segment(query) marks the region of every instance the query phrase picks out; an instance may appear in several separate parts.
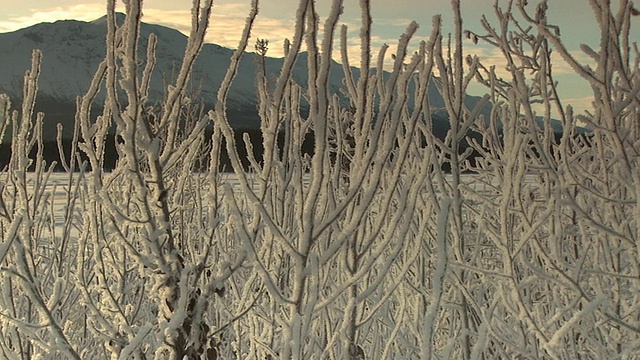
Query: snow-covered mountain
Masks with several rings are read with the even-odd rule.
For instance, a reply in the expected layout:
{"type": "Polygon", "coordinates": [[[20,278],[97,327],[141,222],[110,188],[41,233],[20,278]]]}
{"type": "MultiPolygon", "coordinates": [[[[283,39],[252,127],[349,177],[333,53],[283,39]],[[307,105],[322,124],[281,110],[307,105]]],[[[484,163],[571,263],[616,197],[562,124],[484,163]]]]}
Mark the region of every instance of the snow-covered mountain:
{"type": "MultiPolygon", "coordinates": [[[[18,108],[22,95],[24,74],[29,67],[33,49],[40,49],[43,55],[36,110],[45,113],[45,140],[55,139],[56,123],[63,123],[64,138],[71,138],[75,111],[75,98],[85,93],[100,62],[105,58],[106,17],[102,17],[90,22],[67,20],[39,24],[8,33],[0,33],[0,66],[0,93],[7,93],[14,102],[14,108],[18,108]]],[[[187,37],[177,30],[163,26],[143,23],[141,28],[140,55],[144,58],[149,33],[153,33],[158,37],[156,63],[151,83],[150,96],[153,101],[162,99],[166,85],[174,79],[182,59],[187,37]]],[[[256,110],[255,72],[256,64],[254,52],[244,54],[228,98],[229,120],[235,128],[254,129],[260,125],[256,110]]],[[[218,88],[229,65],[233,50],[214,44],[205,44],[194,66],[192,86],[206,106],[212,107],[218,88]]],[[[340,93],[344,91],[342,66],[336,62],[331,70],[329,86],[332,93],[340,93]]],[[[301,85],[306,86],[307,73],[306,66],[306,53],[301,53],[294,70],[293,79],[301,85]]],[[[443,138],[449,127],[445,113],[434,115],[434,132],[443,138]]],[[[283,59],[266,57],[265,64],[267,73],[273,78],[279,74],[283,59]]],[[[429,91],[431,105],[438,107],[443,106],[442,98],[433,85],[429,91]]],[[[468,96],[466,102],[470,108],[478,101],[479,97],[468,96]]],[[[122,23],[125,14],[118,14],[118,22],[122,23]]],[[[104,99],[104,93],[98,95],[98,102],[104,99]]],[[[358,70],[354,68],[353,72],[357,76],[358,70]]],[[[489,112],[488,105],[485,114],[489,112]]]]}
{"type": "MultiPolygon", "coordinates": [[[[0,93],[8,93],[15,103],[21,99],[24,73],[29,68],[32,50],[37,48],[42,51],[43,56],[37,105],[46,114],[45,127],[55,130],[55,123],[62,122],[65,127],[65,135],[70,134],[76,97],[85,93],[99,64],[104,59],[106,25],[104,17],[91,22],[68,20],[37,24],[14,32],[0,34],[0,63],[2,67],[0,74],[0,93]]],[[[147,38],[151,32],[158,36],[157,51],[157,62],[152,80],[150,94],[152,99],[161,99],[164,92],[165,84],[171,81],[180,65],[187,40],[186,36],[174,29],[158,25],[143,24],[141,31],[141,42],[140,53],[144,57],[147,38]]],[[[255,80],[255,53],[245,53],[230,93],[228,106],[233,116],[229,116],[233,126],[241,128],[252,128],[257,126],[255,80]]],[[[212,104],[220,84],[228,67],[233,50],[214,44],[205,44],[194,67],[192,79],[193,89],[200,88],[199,93],[204,104],[212,104]]],[[[337,62],[331,71],[330,90],[337,92],[342,85],[342,71],[337,62]]],[[[306,63],[303,53],[294,71],[294,80],[306,84],[306,63]]],[[[266,69],[269,74],[278,75],[283,59],[266,58],[266,69]]]]}

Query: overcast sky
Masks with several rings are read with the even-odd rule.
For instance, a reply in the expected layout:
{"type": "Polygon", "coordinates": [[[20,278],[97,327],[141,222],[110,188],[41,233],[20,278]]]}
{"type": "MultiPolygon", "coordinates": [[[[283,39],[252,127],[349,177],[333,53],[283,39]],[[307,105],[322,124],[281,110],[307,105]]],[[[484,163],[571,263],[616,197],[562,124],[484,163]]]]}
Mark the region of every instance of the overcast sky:
{"type": "MultiPolygon", "coordinates": [[[[452,16],[450,2],[445,0],[372,0],[372,15],[374,20],[373,41],[377,47],[387,42],[392,48],[410,21],[415,20],[420,26],[414,44],[430,35],[433,15],[442,14],[444,32],[451,31],[452,16]]],[[[7,32],[42,22],[51,22],[63,19],[75,19],[89,21],[104,15],[106,2],[102,0],[22,0],[5,4],[0,15],[0,32],[7,32]]],[[[587,0],[549,0],[549,22],[560,25],[563,38],[577,54],[580,42],[597,47],[599,32],[587,0]]],[[[280,56],[282,41],[292,35],[296,8],[299,0],[261,0],[260,5],[260,15],[252,33],[254,37],[268,39],[270,43],[269,56],[280,56]]],[[[214,2],[212,25],[208,34],[208,41],[232,48],[236,46],[249,9],[249,0],[219,0],[214,2]]],[[[143,21],[165,25],[189,32],[191,0],[145,0],[143,21]]],[[[570,75],[570,68],[559,62],[555,65],[561,85],[561,91],[565,98],[581,109],[585,107],[584,101],[589,97],[588,87],[582,80],[570,75]]],[[[462,0],[463,26],[468,29],[481,32],[480,21],[481,14],[486,14],[489,20],[495,20],[493,13],[494,0],[462,0]]],[[[348,25],[353,38],[350,45],[354,48],[353,57],[357,56],[358,44],[357,39],[359,27],[359,0],[346,0],[344,13],[340,22],[348,25]]],[[[498,63],[499,54],[487,47],[477,47],[471,41],[465,43],[466,51],[477,53],[488,63],[498,63]]],[[[318,0],[318,12],[322,16],[327,15],[331,0],[318,0]]],[[[534,8],[537,0],[530,0],[530,7],[534,8]]]]}

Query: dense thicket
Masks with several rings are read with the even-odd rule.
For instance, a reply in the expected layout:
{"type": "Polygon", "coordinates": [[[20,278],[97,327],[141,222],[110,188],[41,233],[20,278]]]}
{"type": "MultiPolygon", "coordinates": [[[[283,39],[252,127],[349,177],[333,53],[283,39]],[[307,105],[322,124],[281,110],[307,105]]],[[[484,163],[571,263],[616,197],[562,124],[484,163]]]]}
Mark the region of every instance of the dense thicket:
{"type": "MultiPolygon", "coordinates": [[[[259,3],[254,0],[244,31],[214,106],[196,118],[182,111],[191,70],[209,23],[212,0],[193,0],[191,32],[180,71],[159,106],[147,104],[148,81],[154,69],[156,37],[150,35],[145,57],[138,53],[142,1],[129,0],[123,25],[116,26],[113,0],[107,1],[107,52],[87,93],[78,98],[73,142],[60,145],[65,184],[52,189],[53,166],[45,161],[41,115],[33,112],[41,56],[37,50],[25,76],[23,105],[12,110],[6,97],[0,97],[0,135],[11,128],[11,158],[0,180],[0,356],[12,359],[49,358],[285,359],[522,358],[631,358],[640,351],[639,163],[640,57],[632,35],[632,3],[589,0],[602,33],[599,48],[581,47],[592,63],[583,64],[564,46],[557,27],[547,22],[547,3],[501,2],[494,9],[497,25],[482,18],[484,34],[463,31],[459,0],[452,1],[455,33],[443,37],[439,16],[434,16],[430,38],[408,51],[418,24],[409,24],[394,50],[394,62],[389,76],[380,76],[389,48],[371,49],[370,2],[362,0],[360,75],[350,72],[346,27],[338,27],[343,1],[334,0],[329,15],[321,23],[312,0],[301,0],[281,71],[271,78],[258,61],[256,81],[259,96],[260,136],[240,135],[228,123],[225,100],[240,58],[247,47],[259,3]],[[593,87],[593,111],[577,114],[558,97],[551,59],[555,51],[593,87]],[[488,42],[505,54],[505,70],[464,53],[463,40],[488,42]],[[342,56],[348,107],[326,85],[332,58],[342,56]],[[301,50],[307,51],[308,85],[302,87],[290,77],[301,50]],[[487,95],[470,109],[465,103],[466,89],[472,80],[486,84],[487,95]],[[445,111],[452,125],[444,139],[433,134],[432,114],[445,111]],[[425,94],[434,83],[443,97],[443,106],[434,107],[425,94]],[[102,114],[90,114],[99,88],[107,92],[102,114]],[[113,169],[106,171],[108,145],[119,155],[113,169]],[[552,113],[562,123],[561,137],[553,133],[552,113]],[[116,142],[106,141],[109,128],[115,128],[116,142]],[[223,157],[232,173],[220,172],[223,157]],[[473,150],[482,157],[469,162],[473,150]],[[578,128],[586,123],[588,137],[578,128]]],[[[254,47],[264,57],[268,43],[259,40],[254,47]]]]}

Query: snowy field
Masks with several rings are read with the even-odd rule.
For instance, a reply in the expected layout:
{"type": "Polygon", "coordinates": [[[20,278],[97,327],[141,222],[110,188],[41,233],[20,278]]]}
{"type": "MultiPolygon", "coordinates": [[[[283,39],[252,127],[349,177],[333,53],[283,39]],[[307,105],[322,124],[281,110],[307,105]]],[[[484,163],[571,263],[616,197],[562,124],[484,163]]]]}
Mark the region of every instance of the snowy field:
{"type": "MultiPolygon", "coordinates": [[[[64,216],[66,209],[67,199],[70,188],[69,184],[70,182],[70,174],[66,173],[52,173],[49,178],[44,193],[48,199],[49,207],[53,212],[55,220],[54,222],[56,229],[60,229],[64,224],[64,216]]],[[[467,186],[475,190],[481,191],[489,188],[487,183],[475,181],[476,175],[464,174],[461,181],[467,186]]],[[[239,189],[240,183],[235,175],[231,173],[221,175],[222,183],[230,184],[234,188],[239,189]]],[[[525,181],[529,184],[533,184],[537,181],[535,176],[527,176],[525,181]]],[[[7,184],[7,174],[0,174],[0,181],[7,184]]],[[[33,174],[31,173],[26,175],[32,185],[33,182],[33,174]]],[[[71,175],[75,179],[80,175],[76,173],[71,175]]],[[[451,175],[447,175],[447,180],[451,181],[451,175]]],[[[11,185],[7,185],[7,190],[11,189],[11,185]]],[[[499,186],[499,183],[494,183],[493,186],[499,186]]],[[[308,183],[309,179],[304,180],[308,183]]],[[[75,182],[72,187],[75,186],[75,182]]]]}

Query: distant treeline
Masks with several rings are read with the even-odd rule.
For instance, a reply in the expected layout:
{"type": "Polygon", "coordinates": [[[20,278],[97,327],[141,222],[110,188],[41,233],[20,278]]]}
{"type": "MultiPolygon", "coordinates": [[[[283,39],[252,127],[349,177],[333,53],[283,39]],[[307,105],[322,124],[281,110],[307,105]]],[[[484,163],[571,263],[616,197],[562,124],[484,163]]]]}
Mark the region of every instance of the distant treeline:
{"type": "MultiPolygon", "coordinates": [[[[264,150],[262,144],[262,135],[260,129],[235,129],[235,136],[236,147],[242,163],[244,170],[249,170],[250,164],[245,144],[243,138],[247,133],[252,145],[253,155],[258,163],[262,163],[264,150]]],[[[59,172],[66,171],[62,163],[58,143],[53,140],[43,141],[44,150],[42,154],[43,159],[48,167],[55,162],[54,171],[59,172]]],[[[108,135],[105,142],[105,154],[103,160],[103,170],[110,171],[116,167],[118,159],[118,152],[116,148],[116,139],[115,135],[108,135]]],[[[202,155],[194,164],[194,171],[201,171],[208,170],[210,153],[209,148],[211,141],[205,141],[202,151],[202,155]]],[[[233,172],[233,168],[226,149],[226,145],[223,139],[219,162],[219,170],[225,172],[233,172]]],[[[5,170],[10,162],[12,152],[10,143],[0,144],[0,170],[5,170]]],[[[309,134],[303,143],[301,150],[303,154],[313,154],[313,136],[309,134]]],[[[65,160],[69,162],[72,145],[72,139],[63,139],[62,144],[65,160]]],[[[80,161],[89,163],[87,157],[82,151],[78,150],[77,153],[80,161]]],[[[29,159],[35,159],[38,151],[37,147],[34,147],[29,155],[29,159]]],[[[279,145],[281,149],[284,144],[284,136],[279,136],[279,145]]],[[[205,133],[205,139],[211,139],[211,132],[205,133]]],[[[30,171],[34,170],[35,162],[28,170],[30,171]]],[[[77,164],[74,168],[78,169],[77,164]]]]}
{"type": "MultiPolygon", "coordinates": [[[[262,135],[260,129],[236,129],[234,133],[236,146],[244,171],[250,170],[250,163],[243,137],[248,133],[255,160],[262,165],[264,150],[262,144],[262,135]]],[[[56,141],[49,140],[43,142],[44,150],[42,154],[43,158],[48,167],[55,162],[54,171],[59,172],[66,171],[61,163],[59,147],[56,141]]],[[[116,140],[114,135],[108,135],[105,142],[105,154],[103,160],[103,170],[110,171],[116,167],[118,159],[118,152],[116,148],[116,140]]],[[[211,130],[205,132],[205,139],[200,157],[193,163],[194,171],[207,171],[209,166],[211,130]]],[[[234,170],[223,139],[219,162],[219,172],[233,172],[234,170]]],[[[11,143],[2,143],[0,147],[0,171],[5,170],[9,163],[11,156],[11,143]]],[[[314,141],[313,134],[309,133],[299,150],[304,154],[312,155],[314,150],[314,141]]],[[[64,138],[63,143],[64,155],[67,162],[69,161],[72,141],[64,138]]],[[[468,159],[473,167],[476,159],[481,155],[474,149],[468,159]]],[[[478,143],[482,143],[481,137],[479,133],[469,132],[468,137],[477,139],[478,143]]],[[[277,146],[282,150],[284,146],[284,135],[280,133],[277,146]]],[[[88,162],[88,158],[82,151],[78,150],[78,155],[81,162],[88,162]]],[[[467,142],[463,141],[458,152],[463,153],[469,146],[467,142]]],[[[30,154],[29,159],[36,159],[38,149],[34,147],[30,154]]],[[[447,133],[442,131],[436,135],[442,141],[447,133]]],[[[445,171],[450,172],[450,166],[446,161],[442,166],[445,171]]],[[[555,133],[555,140],[557,144],[560,140],[561,134],[555,133]]],[[[581,134],[585,139],[588,143],[589,134],[581,134]]],[[[28,170],[33,171],[35,164],[32,164],[28,170]]],[[[426,142],[422,142],[421,146],[426,146],[426,142]]],[[[80,168],[76,164],[75,169],[80,168]]]]}

